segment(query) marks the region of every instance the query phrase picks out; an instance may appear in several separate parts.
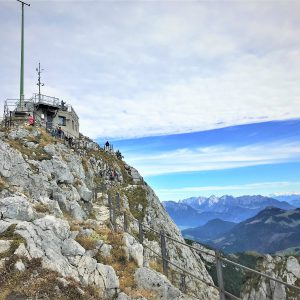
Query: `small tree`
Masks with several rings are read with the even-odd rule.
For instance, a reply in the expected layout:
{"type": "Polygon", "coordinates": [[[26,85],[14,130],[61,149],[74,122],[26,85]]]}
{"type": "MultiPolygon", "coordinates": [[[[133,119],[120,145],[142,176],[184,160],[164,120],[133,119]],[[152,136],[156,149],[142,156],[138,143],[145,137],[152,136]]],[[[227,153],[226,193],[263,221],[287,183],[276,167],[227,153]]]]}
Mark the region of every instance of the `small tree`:
{"type": "Polygon", "coordinates": [[[121,160],[124,158],[124,157],[118,149],[116,152],[116,157],[121,160]]]}

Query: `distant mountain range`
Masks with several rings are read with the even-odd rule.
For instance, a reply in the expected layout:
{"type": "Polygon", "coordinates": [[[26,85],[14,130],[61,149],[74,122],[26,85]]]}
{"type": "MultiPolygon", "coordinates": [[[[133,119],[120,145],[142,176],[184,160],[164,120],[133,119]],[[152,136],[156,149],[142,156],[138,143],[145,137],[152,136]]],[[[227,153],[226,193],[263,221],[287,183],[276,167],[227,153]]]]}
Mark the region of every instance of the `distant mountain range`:
{"type": "Polygon", "coordinates": [[[205,243],[210,242],[210,241],[227,232],[234,227],[237,223],[225,221],[218,219],[215,219],[208,221],[205,225],[196,227],[197,228],[189,228],[181,231],[184,237],[201,243],[205,243]]]}
{"type": "Polygon", "coordinates": [[[238,223],[254,216],[259,212],[269,206],[272,206],[287,210],[294,209],[295,207],[285,201],[280,201],[273,198],[261,196],[262,195],[234,197],[226,195],[221,197],[212,196],[208,198],[202,197],[194,197],[178,201],[179,202],[169,201],[164,201],[163,204],[171,217],[178,226],[183,227],[194,227],[204,225],[209,221],[215,219],[220,219],[226,221],[238,223]]]}
{"type": "Polygon", "coordinates": [[[273,207],[268,207],[253,217],[247,220],[235,225],[230,229],[224,233],[219,234],[217,238],[208,242],[208,244],[225,252],[229,253],[249,251],[256,251],[262,253],[273,253],[287,249],[292,248],[300,250],[300,208],[289,211],[273,207]]]}
{"type": "Polygon", "coordinates": [[[300,194],[293,194],[289,195],[272,195],[271,197],[277,200],[281,201],[285,201],[294,206],[299,208],[300,206],[300,194]]]}

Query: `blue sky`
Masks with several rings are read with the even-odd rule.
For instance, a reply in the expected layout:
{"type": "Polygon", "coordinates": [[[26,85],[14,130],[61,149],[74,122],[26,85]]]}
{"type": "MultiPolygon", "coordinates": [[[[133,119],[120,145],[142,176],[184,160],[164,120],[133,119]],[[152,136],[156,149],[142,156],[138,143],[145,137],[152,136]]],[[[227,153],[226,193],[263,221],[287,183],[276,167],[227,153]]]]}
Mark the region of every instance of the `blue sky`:
{"type": "MultiPolygon", "coordinates": [[[[115,148],[119,148],[125,157],[126,161],[137,168],[144,177],[147,182],[151,185],[162,200],[177,200],[195,196],[209,196],[213,194],[220,196],[226,194],[234,195],[257,194],[269,195],[276,193],[291,193],[300,192],[300,120],[290,120],[286,121],[277,121],[234,126],[207,131],[133,139],[112,141],[115,148]]],[[[100,144],[104,142],[99,140],[100,144]]]]}
{"type": "MultiPolygon", "coordinates": [[[[299,122],[300,114],[300,2],[292,0],[248,1],[241,0],[231,1],[146,1],[50,0],[46,1],[28,0],[32,5],[25,8],[25,71],[24,84],[25,98],[30,98],[37,89],[37,75],[35,70],[40,60],[43,70],[42,76],[42,93],[62,99],[74,107],[80,118],[80,132],[96,140],[103,141],[107,139],[115,141],[129,162],[139,170],[163,200],[183,198],[191,195],[262,193],[298,191],[299,122]]],[[[0,5],[0,111],[6,98],[17,98],[19,94],[21,4],[14,0],[1,0],[0,5]]]]}

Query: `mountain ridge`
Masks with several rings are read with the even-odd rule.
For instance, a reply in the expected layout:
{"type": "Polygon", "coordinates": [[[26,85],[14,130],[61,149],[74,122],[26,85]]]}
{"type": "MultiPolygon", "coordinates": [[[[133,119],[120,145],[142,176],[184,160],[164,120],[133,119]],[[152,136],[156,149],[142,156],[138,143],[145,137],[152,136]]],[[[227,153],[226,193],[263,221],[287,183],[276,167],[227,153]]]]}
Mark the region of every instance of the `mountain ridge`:
{"type": "Polygon", "coordinates": [[[260,211],[269,206],[273,206],[285,209],[291,209],[296,208],[284,201],[280,201],[272,198],[259,195],[254,195],[234,197],[233,196],[225,195],[221,197],[217,197],[213,195],[213,196],[207,198],[203,197],[193,197],[181,200],[179,202],[171,201],[164,201],[163,204],[170,215],[178,226],[193,227],[203,225],[208,221],[217,218],[227,221],[238,223],[251,217],[256,215],[260,211]]]}
{"type": "Polygon", "coordinates": [[[262,253],[274,253],[289,248],[298,247],[300,251],[300,207],[289,211],[274,207],[267,207],[255,216],[244,221],[236,225],[231,229],[216,239],[208,242],[208,244],[229,253],[249,251],[256,251],[262,253]]]}

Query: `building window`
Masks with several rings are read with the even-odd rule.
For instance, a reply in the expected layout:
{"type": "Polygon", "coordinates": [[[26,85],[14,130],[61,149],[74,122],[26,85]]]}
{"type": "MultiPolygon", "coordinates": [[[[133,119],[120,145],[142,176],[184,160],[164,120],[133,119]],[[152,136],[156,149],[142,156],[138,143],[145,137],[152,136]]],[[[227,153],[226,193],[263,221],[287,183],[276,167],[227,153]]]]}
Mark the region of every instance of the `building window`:
{"type": "Polygon", "coordinates": [[[74,131],[74,120],[72,120],[72,128],[74,131]]]}
{"type": "Polygon", "coordinates": [[[58,116],[58,122],[60,126],[66,126],[66,117],[62,116],[58,116]]]}

